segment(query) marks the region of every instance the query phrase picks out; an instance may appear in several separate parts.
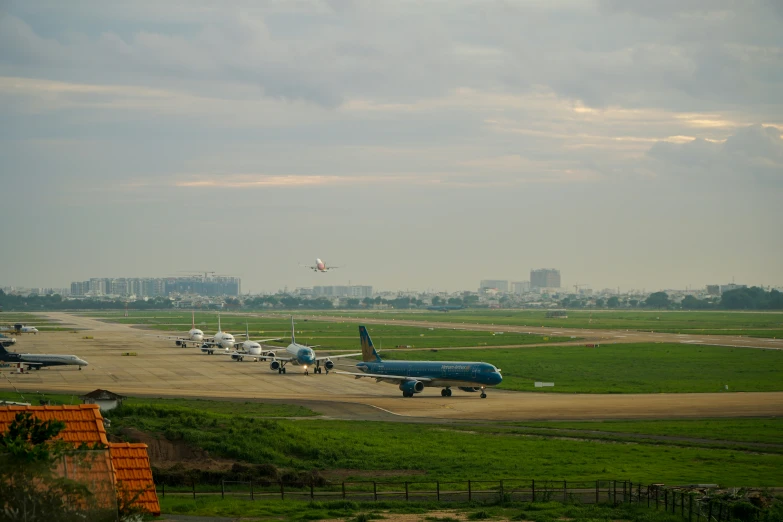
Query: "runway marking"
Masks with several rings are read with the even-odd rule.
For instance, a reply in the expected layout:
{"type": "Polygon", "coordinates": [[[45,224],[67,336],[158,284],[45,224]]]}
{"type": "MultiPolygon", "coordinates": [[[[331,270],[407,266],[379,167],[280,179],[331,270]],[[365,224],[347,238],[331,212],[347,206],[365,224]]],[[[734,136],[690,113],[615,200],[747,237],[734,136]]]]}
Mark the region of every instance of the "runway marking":
{"type": "Polygon", "coordinates": [[[389,410],[370,404],[365,404],[367,405],[382,411],[396,416],[405,417],[410,417],[410,415],[406,415],[393,412],[389,410]]]}

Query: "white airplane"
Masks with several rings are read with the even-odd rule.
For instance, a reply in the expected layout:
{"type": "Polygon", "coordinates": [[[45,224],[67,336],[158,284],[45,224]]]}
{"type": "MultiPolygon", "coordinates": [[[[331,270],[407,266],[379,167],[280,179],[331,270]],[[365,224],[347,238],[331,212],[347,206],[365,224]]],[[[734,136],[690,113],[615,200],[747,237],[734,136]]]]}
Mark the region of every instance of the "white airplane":
{"type": "Polygon", "coordinates": [[[177,346],[187,347],[187,343],[191,342],[192,343],[197,346],[204,341],[205,337],[203,331],[195,327],[195,314],[196,313],[192,312],[192,328],[187,332],[187,337],[177,336],[169,336],[165,338],[170,339],[174,339],[177,346]]]}
{"type": "Polygon", "coordinates": [[[274,341],[280,341],[280,338],[261,339],[257,340],[251,340],[249,336],[249,325],[246,323],[245,341],[241,343],[240,348],[230,354],[233,360],[240,362],[246,357],[252,358],[253,361],[258,361],[260,356],[274,356],[275,352],[271,350],[265,351],[260,343],[274,341]]]}
{"type": "Polygon", "coordinates": [[[16,344],[16,338],[12,337],[9,337],[2,334],[0,334],[0,346],[4,346],[5,347],[16,344]]]}
{"type": "Polygon", "coordinates": [[[317,258],[316,260],[316,264],[313,266],[301,265],[308,268],[316,272],[320,272],[324,273],[334,269],[340,268],[341,267],[333,266],[327,267],[325,263],[321,259],[317,258]]]}
{"type": "Polygon", "coordinates": [[[0,331],[12,331],[18,334],[25,333],[31,333],[36,334],[40,331],[36,328],[31,326],[27,326],[19,323],[13,325],[13,327],[7,326],[0,326],[0,331]]]}
{"type": "Polygon", "coordinates": [[[331,359],[349,357],[363,355],[360,353],[335,355],[331,356],[316,356],[313,347],[299,344],[295,340],[295,327],[292,315],[291,320],[292,333],[291,331],[291,343],[285,349],[286,356],[279,356],[272,350],[265,355],[257,356],[261,360],[270,360],[270,370],[277,371],[280,375],[286,373],[285,365],[290,363],[296,366],[303,366],[305,376],[310,374],[308,368],[314,367],[314,373],[322,373],[323,368],[326,368],[326,373],[333,369],[334,365],[331,359]]]}
{"type": "Polygon", "coordinates": [[[222,349],[227,352],[233,348],[236,342],[235,337],[231,334],[226,332],[222,332],[220,321],[220,314],[218,314],[218,330],[216,334],[210,338],[205,338],[200,351],[210,355],[218,349],[222,349]]]}

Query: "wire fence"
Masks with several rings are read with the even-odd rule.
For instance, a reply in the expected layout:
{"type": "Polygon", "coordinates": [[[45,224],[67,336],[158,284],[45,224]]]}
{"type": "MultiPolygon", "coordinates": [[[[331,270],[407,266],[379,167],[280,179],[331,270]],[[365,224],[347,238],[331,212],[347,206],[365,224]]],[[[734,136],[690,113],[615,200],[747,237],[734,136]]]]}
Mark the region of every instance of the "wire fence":
{"type": "Polygon", "coordinates": [[[645,484],[629,481],[607,480],[585,481],[517,479],[496,480],[383,482],[379,481],[349,481],[312,485],[265,481],[222,481],[216,485],[199,484],[194,481],[188,486],[166,486],[164,482],[158,485],[158,494],[164,499],[166,495],[193,496],[247,497],[252,500],[271,499],[317,501],[322,500],[444,502],[516,503],[521,502],[560,502],[566,504],[628,504],[639,505],[677,515],[689,522],[726,522],[737,519],[764,522],[769,514],[747,502],[719,500],[700,490],[669,487],[659,484],[645,484]]]}

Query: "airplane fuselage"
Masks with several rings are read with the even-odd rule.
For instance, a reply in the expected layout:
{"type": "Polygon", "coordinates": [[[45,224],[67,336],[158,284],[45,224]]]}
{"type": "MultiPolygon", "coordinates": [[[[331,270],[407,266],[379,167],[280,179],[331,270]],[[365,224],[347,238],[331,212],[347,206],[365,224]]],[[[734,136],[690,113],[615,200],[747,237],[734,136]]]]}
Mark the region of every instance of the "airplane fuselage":
{"type": "Polygon", "coordinates": [[[285,350],[288,356],[292,358],[290,363],[298,366],[302,366],[306,368],[314,366],[316,362],[316,356],[314,351],[312,348],[294,343],[287,345],[285,350]]]}
{"type": "Polygon", "coordinates": [[[81,367],[89,365],[87,362],[74,355],[46,354],[7,353],[0,355],[0,361],[4,362],[19,363],[31,363],[37,366],[59,366],[72,365],[81,367]]]}
{"type": "Polygon", "coordinates": [[[195,342],[199,342],[203,341],[204,337],[204,334],[202,330],[196,328],[192,328],[194,329],[189,330],[188,335],[189,340],[195,342]]]}
{"type": "Polygon", "coordinates": [[[413,379],[417,377],[431,379],[427,381],[422,381],[425,387],[444,387],[497,386],[502,380],[502,376],[495,366],[485,362],[421,361],[383,361],[381,362],[360,362],[356,366],[361,372],[380,375],[403,376],[413,379]]]}

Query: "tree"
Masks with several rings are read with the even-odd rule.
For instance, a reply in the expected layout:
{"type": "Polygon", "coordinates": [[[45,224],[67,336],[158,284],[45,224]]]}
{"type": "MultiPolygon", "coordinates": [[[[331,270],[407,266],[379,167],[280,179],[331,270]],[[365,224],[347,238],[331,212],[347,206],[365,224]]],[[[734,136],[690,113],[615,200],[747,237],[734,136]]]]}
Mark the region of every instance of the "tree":
{"type": "Polygon", "coordinates": [[[631,307],[635,307],[638,305],[639,301],[635,299],[630,299],[628,302],[631,307]]]}
{"type": "Polygon", "coordinates": [[[464,305],[467,307],[474,306],[478,304],[479,302],[479,296],[475,295],[465,295],[463,299],[464,305]]]}
{"type": "Polygon", "coordinates": [[[463,304],[463,300],[459,298],[453,297],[455,298],[451,298],[448,300],[448,304],[452,306],[462,306],[463,304]]]}
{"type": "Polygon", "coordinates": [[[603,307],[604,305],[604,299],[600,298],[597,298],[595,302],[597,307],[603,307]]]}
{"type": "Polygon", "coordinates": [[[651,308],[668,308],[670,304],[668,295],[664,292],[656,292],[651,294],[645,301],[645,306],[651,308]]]}
{"type": "Polygon", "coordinates": [[[611,296],[607,301],[607,307],[612,308],[618,308],[620,304],[619,298],[616,296],[611,296]]]}
{"type": "Polygon", "coordinates": [[[432,305],[437,306],[441,304],[442,303],[442,299],[438,296],[436,296],[432,298],[432,305]]]}

